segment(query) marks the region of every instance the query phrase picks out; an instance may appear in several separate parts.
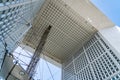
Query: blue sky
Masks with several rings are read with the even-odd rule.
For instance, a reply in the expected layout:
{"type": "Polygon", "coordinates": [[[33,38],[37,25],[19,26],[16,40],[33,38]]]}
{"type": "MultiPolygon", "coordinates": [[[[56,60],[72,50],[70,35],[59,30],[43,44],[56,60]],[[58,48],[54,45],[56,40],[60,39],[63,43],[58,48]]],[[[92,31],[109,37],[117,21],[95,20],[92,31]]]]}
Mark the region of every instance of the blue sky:
{"type": "Polygon", "coordinates": [[[105,15],[117,25],[120,26],[120,0],[91,0],[91,1],[95,6],[96,4],[96,7],[100,9],[105,15]]]}

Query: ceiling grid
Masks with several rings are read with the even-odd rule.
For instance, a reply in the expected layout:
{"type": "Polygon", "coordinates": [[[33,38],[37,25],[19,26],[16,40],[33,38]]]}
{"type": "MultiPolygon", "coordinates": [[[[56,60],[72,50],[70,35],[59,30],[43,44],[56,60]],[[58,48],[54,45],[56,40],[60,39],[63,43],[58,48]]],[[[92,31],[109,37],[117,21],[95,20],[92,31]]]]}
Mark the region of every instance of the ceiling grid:
{"type": "Polygon", "coordinates": [[[91,23],[83,18],[64,2],[60,0],[47,0],[42,7],[39,13],[38,13],[36,18],[33,23],[33,27],[29,30],[23,41],[23,43],[24,43],[32,47],[32,48],[36,48],[36,47],[38,44],[39,40],[40,40],[42,35],[45,30],[49,25],[53,27],[52,28],[48,37],[46,44],[45,44],[43,52],[47,52],[45,54],[49,56],[50,55],[51,57],[51,55],[57,58],[62,62],[69,57],[75,53],[78,49],[82,47],[84,43],[86,43],[95,32],[97,32],[97,29],[91,25],[91,23]]]}

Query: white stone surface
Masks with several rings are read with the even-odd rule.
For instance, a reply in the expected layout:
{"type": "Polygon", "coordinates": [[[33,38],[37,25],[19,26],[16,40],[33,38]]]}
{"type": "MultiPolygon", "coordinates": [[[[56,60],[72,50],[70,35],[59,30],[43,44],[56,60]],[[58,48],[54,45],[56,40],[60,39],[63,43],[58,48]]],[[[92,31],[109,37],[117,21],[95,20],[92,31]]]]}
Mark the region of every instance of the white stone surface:
{"type": "Polygon", "coordinates": [[[113,48],[115,48],[120,54],[120,27],[116,26],[113,26],[115,27],[105,29],[100,31],[99,31],[102,35],[110,44],[110,46],[111,44],[113,48]]]}

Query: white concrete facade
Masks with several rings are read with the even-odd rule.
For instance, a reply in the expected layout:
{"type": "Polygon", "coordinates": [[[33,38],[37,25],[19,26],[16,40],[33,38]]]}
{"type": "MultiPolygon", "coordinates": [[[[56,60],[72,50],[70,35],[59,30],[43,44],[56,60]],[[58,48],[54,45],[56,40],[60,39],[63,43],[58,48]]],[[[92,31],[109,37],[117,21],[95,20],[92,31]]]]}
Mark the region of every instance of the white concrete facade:
{"type": "Polygon", "coordinates": [[[89,41],[74,55],[69,60],[64,63],[62,68],[63,70],[63,79],[61,80],[119,80],[120,78],[120,54],[119,49],[120,51],[120,46],[118,42],[120,42],[120,33],[116,27],[111,27],[113,28],[107,28],[109,29],[102,30],[93,36],[93,38],[89,41]]]}

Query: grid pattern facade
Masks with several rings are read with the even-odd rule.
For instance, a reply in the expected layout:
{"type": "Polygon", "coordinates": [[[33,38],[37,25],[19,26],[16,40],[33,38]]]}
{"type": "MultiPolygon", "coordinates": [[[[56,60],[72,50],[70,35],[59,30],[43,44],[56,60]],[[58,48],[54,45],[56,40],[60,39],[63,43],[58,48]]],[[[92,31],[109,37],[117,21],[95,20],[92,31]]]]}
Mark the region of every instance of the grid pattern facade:
{"type": "Polygon", "coordinates": [[[48,37],[45,45],[44,48],[43,52],[50,57],[56,60],[56,61],[63,62],[71,55],[74,54],[74,53],[78,47],[82,47],[83,43],[85,43],[92,35],[97,30],[88,22],[86,25],[86,20],[78,14],[72,9],[68,6],[65,6],[65,2],[64,2],[61,0],[46,0],[45,4],[43,6],[40,11],[39,15],[34,22],[33,26],[34,27],[30,29],[28,33],[30,33],[31,34],[27,34],[23,41],[26,45],[27,44],[33,48],[37,48],[35,47],[39,44],[39,40],[40,40],[42,35],[45,30],[49,25],[53,27],[52,28],[48,37]],[[54,58],[55,57],[57,58],[54,58]]]}
{"type": "Polygon", "coordinates": [[[29,0],[0,0],[0,64],[2,64],[3,59],[5,51],[3,42],[4,44],[6,41],[7,46],[7,50],[10,52],[12,52],[18,45],[20,41],[25,34],[30,28],[32,26],[28,26],[25,24],[30,23],[32,24],[32,20],[34,19],[35,15],[40,8],[41,5],[43,4],[44,0],[31,0],[33,1],[29,0]]]}
{"type": "Polygon", "coordinates": [[[75,55],[73,55],[73,57],[69,63],[64,63],[63,66],[63,80],[119,80],[120,78],[120,58],[117,56],[120,56],[107,42],[99,33],[95,34],[75,55]],[[73,73],[72,74],[72,75],[69,74],[73,73]]]}
{"type": "Polygon", "coordinates": [[[21,3],[25,1],[28,1],[26,0],[0,0],[0,6],[8,5],[13,4],[21,3]]]}

